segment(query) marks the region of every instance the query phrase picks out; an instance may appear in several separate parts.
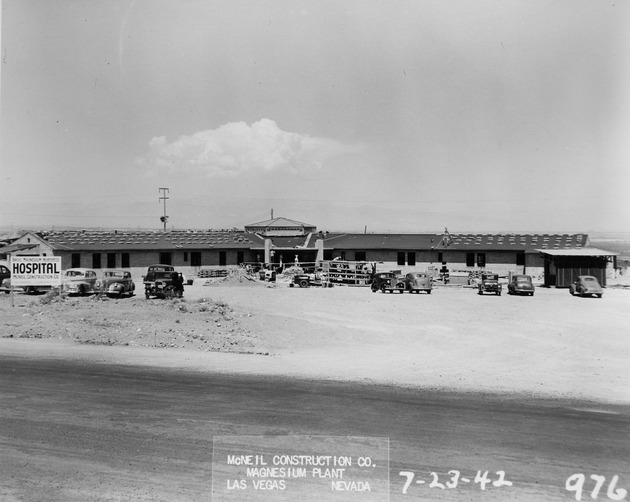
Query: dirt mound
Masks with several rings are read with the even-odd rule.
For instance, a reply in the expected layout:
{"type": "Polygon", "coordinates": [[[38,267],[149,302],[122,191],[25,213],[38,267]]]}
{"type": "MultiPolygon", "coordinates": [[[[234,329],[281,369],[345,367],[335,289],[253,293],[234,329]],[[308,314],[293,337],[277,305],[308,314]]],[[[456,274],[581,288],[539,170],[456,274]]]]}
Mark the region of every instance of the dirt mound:
{"type": "Polygon", "coordinates": [[[255,353],[255,336],[240,326],[239,318],[250,314],[236,314],[227,303],[206,298],[189,301],[185,299],[161,300],[147,300],[137,297],[125,299],[110,299],[104,296],[78,297],[63,297],[61,301],[54,293],[37,298],[16,296],[16,306],[12,308],[8,302],[2,302],[0,309],[2,317],[2,337],[9,338],[69,339],[80,343],[100,345],[121,345],[172,348],[186,348],[195,350],[255,353]]]}

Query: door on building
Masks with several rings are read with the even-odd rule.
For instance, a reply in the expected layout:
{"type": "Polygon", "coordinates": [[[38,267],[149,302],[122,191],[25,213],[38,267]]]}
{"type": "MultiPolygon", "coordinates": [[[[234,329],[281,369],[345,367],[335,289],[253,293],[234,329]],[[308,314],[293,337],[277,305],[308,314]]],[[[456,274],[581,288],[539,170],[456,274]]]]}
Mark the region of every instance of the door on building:
{"type": "Polygon", "coordinates": [[[116,268],[116,253],[107,253],[107,268],[116,268]]]}
{"type": "Polygon", "coordinates": [[[192,251],[194,252],[191,252],[191,266],[196,267],[202,266],[201,265],[201,252],[196,251],[192,251]]]}
{"type": "Polygon", "coordinates": [[[168,265],[172,265],[172,253],[168,252],[161,252],[159,253],[160,259],[159,263],[162,264],[168,265]]]}
{"type": "Polygon", "coordinates": [[[221,266],[225,266],[227,261],[226,256],[226,252],[224,251],[220,251],[219,254],[219,265],[221,266]]]}

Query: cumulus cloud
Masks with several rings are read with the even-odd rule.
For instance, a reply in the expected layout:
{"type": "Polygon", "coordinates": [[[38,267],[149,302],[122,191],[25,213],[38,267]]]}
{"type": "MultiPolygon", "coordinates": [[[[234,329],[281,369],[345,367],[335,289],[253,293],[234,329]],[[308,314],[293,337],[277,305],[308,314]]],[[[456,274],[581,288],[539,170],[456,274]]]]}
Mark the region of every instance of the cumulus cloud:
{"type": "Polygon", "coordinates": [[[226,176],[237,175],[244,172],[268,172],[280,170],[296,172],[320,167],[327,158],[356,149],[331,139],[313,137],[281,130],[273,120],[262,119],[250,126],[243,122],[228,123],[215,129],[202,131],[186,136],[181,136],[175,141],[168,143],[165,137],[155,137],[149,143],[150,151],[144,158],[137,160],[140,166],[170,169],[174,171],[201,171],[211,176],[226,176]]]}

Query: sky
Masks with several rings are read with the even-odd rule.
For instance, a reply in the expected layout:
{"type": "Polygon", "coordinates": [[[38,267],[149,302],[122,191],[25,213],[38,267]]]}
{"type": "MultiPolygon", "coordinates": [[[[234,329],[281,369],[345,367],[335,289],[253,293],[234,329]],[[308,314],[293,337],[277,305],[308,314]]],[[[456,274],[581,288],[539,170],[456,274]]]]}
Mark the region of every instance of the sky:
{"type": "Polygon", "coordinates": [[[279,216],[314,224],[321,230],[357,232],[537,232],[630,232],[630,1],[578,0],[225,0],[2,0],[0,87],[0,227],[42,229],[73,227],[161,229],[165,193],[169,229],[219,229],[237,227],[279,216]]]}

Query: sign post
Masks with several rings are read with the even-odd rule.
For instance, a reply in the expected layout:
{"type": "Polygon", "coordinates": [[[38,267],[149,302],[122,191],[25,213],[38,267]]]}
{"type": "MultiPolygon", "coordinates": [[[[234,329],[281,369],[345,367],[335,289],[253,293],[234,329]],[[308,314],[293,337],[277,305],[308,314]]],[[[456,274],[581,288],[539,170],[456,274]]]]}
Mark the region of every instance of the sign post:
{"type": "Polygon", "coordinates": [[[13,286],[59,286],[61,295],[61,257],[49,256],[10,256],[12,307],[13,305],[13,286]]]}

